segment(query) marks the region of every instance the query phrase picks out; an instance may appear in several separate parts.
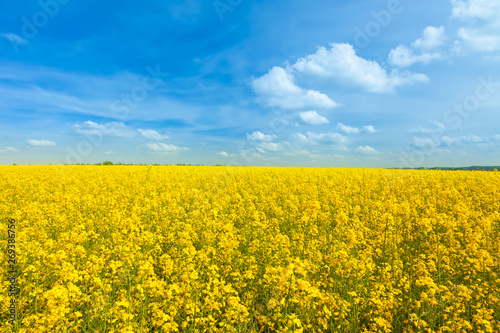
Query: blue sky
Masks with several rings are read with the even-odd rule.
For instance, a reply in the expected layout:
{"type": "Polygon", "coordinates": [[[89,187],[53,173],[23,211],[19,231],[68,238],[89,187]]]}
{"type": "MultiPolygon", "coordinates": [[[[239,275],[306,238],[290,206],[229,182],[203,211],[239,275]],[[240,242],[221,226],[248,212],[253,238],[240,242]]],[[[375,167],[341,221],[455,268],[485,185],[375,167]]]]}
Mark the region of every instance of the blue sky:
{"type": "Polygon", "coordinates": [[[201,164],[342,167],[411,167],[500,165],[500,3],[496,0],[467,0],[303,1],[197,0],[124,2],[116,1],[41,0],[0,2],[0,164],[96,163],[107,160],[126,163],[201,164]]]}

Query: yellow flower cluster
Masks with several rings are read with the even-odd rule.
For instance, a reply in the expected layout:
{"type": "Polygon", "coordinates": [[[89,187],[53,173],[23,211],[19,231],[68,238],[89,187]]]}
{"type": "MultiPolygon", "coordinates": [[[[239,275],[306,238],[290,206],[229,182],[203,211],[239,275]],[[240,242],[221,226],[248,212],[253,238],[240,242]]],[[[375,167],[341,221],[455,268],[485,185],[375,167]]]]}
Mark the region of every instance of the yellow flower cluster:
{"type": "MultiPolygon", "coordinates": [[[[3,249],[7,248],[7,225],[10,217],[17,219],[17,331],[25,332],[500,332],[500,172],[359,169],[166,166],[0,166],[0,219],[5,224],[0,239],[3,249]]],[[[0,274],[3,278],[0,304],[4,310],[10,305],[7,254],[4,250],[0,274]]],[[[9,311],[0,312],[0,332],[11,332],[9,311]]]]}

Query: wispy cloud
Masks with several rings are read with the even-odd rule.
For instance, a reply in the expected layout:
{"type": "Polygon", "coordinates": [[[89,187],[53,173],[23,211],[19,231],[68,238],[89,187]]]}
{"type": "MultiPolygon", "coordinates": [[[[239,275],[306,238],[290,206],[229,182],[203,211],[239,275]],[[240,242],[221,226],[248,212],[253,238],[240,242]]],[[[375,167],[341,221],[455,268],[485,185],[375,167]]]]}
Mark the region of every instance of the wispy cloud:
{"type": "Polygon", "coordinates": [[[147,139],[152,140],[161,140],[168,139],[168,136],[159,134],[157,131],[148,129],[138,129],[138,131],[141,135],[147,139]]]}
{"type": "Polygon", "coordinates": [[[114,122],[104,123],[100,124],[92,121],[86,121],[79,124],[75,124],[74,127],[78,133],[89,135],[97,135],[118,137],[131,138],[135,137],[136,133],[131,129],[126,126],[123,122],[114,122]]]}
{"type": "Polygon", "coordinates": [[[372,125],[368,125],[364,126],[361,128],[349,126],[342,123],[338,123],[337,125],[337,129],[341,132],[345,133],[346,134],[357,134],[362,132],[373,133],[377,132],[377,131],[372,125]]]}
{"type": "Polygon", "coordinates": [[[137,146],[137,148],[147,150],[145,151],[162,153],[175,152],[184,151],[189,149],[185,147],[181,147],[171,144],[159,143],[153,142],[137,146]]]}
{"type": "Polygon", "coordinates": [[[359,146],[355,149],[359,152],[363,154],[370,155],[375,155],[379,153],[378,151],[377,151],[373,148],[367,145],[365,146],[359,146]]]}
{"type": "Polygon", "coordinates": [[[359,128],[355,127],[348,126],[341,123],[338,123],[337,125],[337,129],[342,132],[348,134],[356,134],[360,132],[359,128]]]}
{"type": "Polygon", "coordinates": [[[329,120],[325,117],[318,114],[317,111],[303,111],[305,112],[300,112],[300,117],[302,121],[308,124],[314,125],[327,124],[329,123],[329,120]]]}
{"type": "Polygon", "coordinates": [[[306,134],[296,133],[294,136],[300,143],[305,144],[317,145],[318,144],[345,144],[349,142],[349,141],[346,137],[339,133],[331,132],[325,133],[321,133],[307,132],[306,134]]]}
{"type": "Polygon", "coordinates": [[[262,142],[258,145],[257,150],[258,148],[259,152],[263,153],[267,151],[279,151],[283,149],[282,145],[278,143],[272,142],[262,142]]]}
{"type": "Polygon", "coordinates": [[[19,152],[19,150],[13,147],[6,147],[4,148],[0,148],[0,153],[15,152],[19,152]]]}
{"type": "Polygon", "coordinates": [[[30,139],[25,142],[30,146],[35,147],[43,147],[56,146],[56,144],[54,141],[46,140],[40,140],[30,139]]]}

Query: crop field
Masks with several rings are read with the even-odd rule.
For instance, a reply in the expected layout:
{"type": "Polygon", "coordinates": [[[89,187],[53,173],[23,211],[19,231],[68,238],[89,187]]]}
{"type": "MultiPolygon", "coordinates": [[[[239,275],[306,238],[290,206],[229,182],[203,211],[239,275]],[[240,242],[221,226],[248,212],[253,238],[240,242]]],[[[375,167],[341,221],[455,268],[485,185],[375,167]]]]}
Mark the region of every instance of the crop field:
{"type": "Polygon", "coordinates": [[[3,224],[0,240],[2,244],[0,332],[61,332],[500,332],[500,172],[464,171],[304,168],[171,166],[62,166],[0,166],[0,218],[3,224]],[[9,314],[11,280],[8,224],[15,218],[16,319],[12,327],[9,314]]]}

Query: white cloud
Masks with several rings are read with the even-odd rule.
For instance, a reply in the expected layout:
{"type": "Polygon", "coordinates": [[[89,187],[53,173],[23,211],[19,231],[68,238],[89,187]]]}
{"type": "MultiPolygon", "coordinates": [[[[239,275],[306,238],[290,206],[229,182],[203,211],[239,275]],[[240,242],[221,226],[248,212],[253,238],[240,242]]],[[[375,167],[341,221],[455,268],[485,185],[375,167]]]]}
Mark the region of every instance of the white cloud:
{"type": "Polygon", "coordinates": [[[358,146],[356,149],[358,152],[369,155],[374,155],[379,153],[373,148],[367,145],[365,146],[358,146]]]}
{"type": "Polygon", "coordinates": [[[240,154],[242,158],[246,159],[247,160],[251,160],[255,158],[263,158],[264,156],[258,153],[252,152],[254,153],[252,153],[248,151],[242,151],[240,154]]]}
{"type": "Polygon", "coordinates": [[[483,142],[483,139],[475,135],[468,135],[466,136],[456,137],[454,138],[446,136],[441,137],[441,141],[444,145],[448,146],[453,144],[457,145],[474,143],[478,143],[483,142]]]}
{"type": "Polygon", "coordinates": [[[0,153],[11,152],[19,152],[19,150],[15,148],[11,147],[5,147],[7,148],[0,149],[0,153]]]}
{"type": "Polygon", "coordinates": [[[423,53],[419,55],[414,54],[412,50],[406,46],[400,44],[399,46],[391,50],[389,54],[389,63],[394,66],[403,67],[407,67],[412,65],[416,63],[428,64],[432,61],[441,59],[442,55],[439,53],[423,53]]]}
{"type": "Polygon", "coordinates": [[[16,34],[12,33],[2,33],[4,34],[0,34],[0,36],[8,40],[13,43],[24,45],[28,43],[28,41],[22,37],[16,34]]]}
{"type": "Polygon", "coordinates": [[[282,150],[282,146],[278,143],[270,142],[261,142],[258,147],[257,149],[261,152],[270,151],[277,151],[282,150]]]}
{"type": "MultiPolygon", "coordinates": [[[[444,136],[440,138],[440,139],[443,144],[447,146],[451,145],[459,141],[455,138],[452,138],[448,136],[444,136]]],[[[429,139],[427,140],[431,140],[433,143],[433,145],[435,145],[434,140],[429,139]]]]}
{"type": "Polygon", "coordinates": [[[158,132],[154,130],[144,129],[138,129],[138,132],[147,139],[152,140],[161,140],[169,138],[167,137],[169,136],[159,134],[158,132]]]}
{"type": "Polygon", "coordinates": [[[370,133],[374,133],[378,131],[371,125],[366,125],[368,126],[363,126],[363,128],[366,132],[370,133]]]}
{"type": "Polygon", "coordinates": [[[500,135],[494,135],[493,138],[494,141],[500,141],[500,135]]]}
{"type": "Polygon", "coordinates": [[[39,140],[29,139],[28,141],[27,139],[27,144],[34,147],[41,147],[56,146],[56,144],[54,141],[44,140],[39,140]]]}
{"type": "Polygon", "coordinates": [[[489,52],[497,50],[500,50],[500,35],[492,35],[478,29],[471,29],[462,27],[458,30],[457,35],[467,46],[474,50],[479,51],[484,51],[489,52]]]}
{"type": "Polygon", "coordinates": [[[478,143],[483,141],[483,139],[475,135],[467,135],[469,136],[465,136],[461,137],[461,141],[464,143],[478,143]]]}
{"type": "Polygon", "coordinates": [[[337,125],[337,129],[342,132],[348,134],[356,134],[360,132],[359,128],[355,127],[348,126],[341,123],[338,123],[337,125]]]}
{"type": "Polygon", "coordinates": [[[223,151],[220,152],[216,154],[219,155],[220,155],[227,158],[227,157],[231,157],[230,156],[227,152],[223,151]]]}
{"type": "Polygon", "coordinates": [[[427,128],[419,127],[418,128],[412,129],[411,129],[407,132],[414,134],[426,134],[431,133],[431,130],[427,128]]]}
{"type": "Polygon", "coordinates": [[[100,124],[90,121],[86,121],[80,124],[75,124],[74,126],[77,132],[82,134],[89,135],[107,135],[117,137],[129,137],[127,138],[135,137],[135,132],[127,127],[124,123],[120,122],[112,122],[100,124]]]}
{"type": "Polygon", "coordinates": [[[431,121],[431,125],[432,124],[437,127],[444,130],[446,129],[446,126],[443,124],[437,121],[431,121]]]}
{"type": "Polygon", "coordinates": [[[344,144],[349,142],[349,140],[341,134],[333,132],[327,133],[319,133],[307,132],[305,135],[297,132],[294,136],[296,140],[303,144],[309,144],[313,145],[320,144],[344,144]]]}
{"type": "Polygon", "coordinates": [[[464,1],[458,0],[452,0],[452,6],[453,6],[451,18],[461,20],[467,25],[458,29],[457,35],[458,39],[455,43],[454,48],[455,52],[461,53],[468,49],[474,51],[490,52],[500,50],[500,1],[496,0],[468,0],[464,1]]]}
{"type": "Polygon", "coordinates": [[[437,121],[430,121],[431,124],[435,126],[435,128],[434,129],[421,127],[415,128],[408,130],[408,133],[419,134],[427,134],[440,132],[442,133],[443,131],[441,130],[446,130],[446,126],[443,124],[437,121]]]}
{"type": "Polygon", "coordinates": [[[423,37],[420,38],[413,42],[412,47],[425,50],[429,50],[434,49],[444,44],[445,40],[445,30],[443,26],[437,27],[429,26],[424,29],[423,33],[423,37]]]}
{"type": "Polygon", "coordinates": [[[103,153],[106,155],[110,155],[115,153],[112,151],[107,151],[103,153]]]}
{"type": "Polygon", "coordinates": [[[401,67],[407,67],[417,63],[428,64],[434,60],[438,60],[443,58],[442,54],[438,52],[427,52],[442,45],[443,45],[445,40],[444,27],[437,27],[429,26],[424,29],[422,37],[414,41],[410,47],[404,45],[400,45],[390,51],[388,58],[389,63],[394,66],[401,67]],[[424,51],[416,55],[415,49],[423,50],[424,51]]]}
{"type": "Polygon", "coordinates": [[[259,141],[271,141],[276,138],[276,135],[271,135],[263,134],[263,133],[259,131],[256,131],[251,134],[248,134],[247,132],[247,138],[248,140],[259,141]]]}
{"type": "Polygon", "coordinates": [[[314,125],[325,124],[329,123],[329,120],[325,117],[320,115],[315,111],[303,111],[305,112],[300,112],[300,118],[306,123],[314,125]]]}
{"type": "Polygon", "coordinates": [[[332,108],[340,106],[326,95],[314,90],[306,90],[301,88],[295,84],[294,76],[280,67],[275,66],[266,74],[259,78],[255,79],[252,83],[253,89],[263,103],[271,107],[279,107],[285,109],[312,108],[332,108]]]}
{"type": "MultiPolygon", "coordinates": [[[[465,135],[467,136],[456,137],[442,136],[438,138],[424,137],[413,137],[413,146],[418,147],[435,147],[442,146],[461,145],[465,144],[480,143],[485,141],[482,138],[476,135],[465,135]]],[[[425,132],[430,134],[430,131],[425,132]]]]}
{"type": "Polygon", "coordinates": [[[468,0],[464,1],[460,0],[452,0],[451,2],[453,7],[452,12],[452,18],[469,19],[474,19],[478,18],[484,20],[493,19],[499,16],[500,12],[500,2],[497,0],[468,0]]]}
{"type": "Polygon", "coordinates": [[[413,140],[413,145],[416,147],[433,147],[438,145],[437,141],[436,143],[432,138],[424,137],[426,138],[418,137],[414,137],[413,140]]]}
{"type": "Polygon", "coordinates": [[[393,92],[396,87],[407,85],[419,82],[428,82],[427,75],[409,72],[401,73],[395,69],[388,74],[377,62],[364,59],[356,55],[352,45],[347,44],[332,43],[330,51],[324,47],[320,47],[315,54],[309,55],[298,60],[292,67],[299,72],[325,79],[334,80],[338,84],[359,87],[368,91],[380,93],[393,92]]]}
{"type": "Polygon", "coordinates": [[[146,144],[138,146],[138,148],[143,148],[149,151],[154,152],[174,152],[178,151],[189,150],[188,148],[176,146],[176,145],[161,143],[160,143],[151,142],[146,144]]]}
{"type": "Polygon", "coordinates": [[[346,134],[357,134],[363,131],[370,133],[374,133],[378,131],[371,125],[363,126],[363,128],[361,129],[357,127],[354,127],[342,124],[343,123],[338,123],[337,125],[337,129],[342,132],[346,134]]]}

